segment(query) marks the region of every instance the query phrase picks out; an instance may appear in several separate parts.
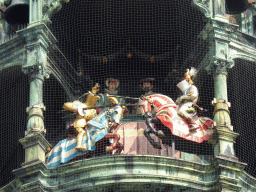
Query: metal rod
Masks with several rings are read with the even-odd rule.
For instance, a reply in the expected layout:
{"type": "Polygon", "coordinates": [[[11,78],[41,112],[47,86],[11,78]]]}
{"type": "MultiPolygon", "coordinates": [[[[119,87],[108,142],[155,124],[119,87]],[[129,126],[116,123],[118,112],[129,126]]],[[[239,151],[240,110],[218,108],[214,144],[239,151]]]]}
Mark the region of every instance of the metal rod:
{"type": "Polygon", "coordinates": [[[126,99],[130,99],[139,100],[140,98],[131,97],[125,96],[127,97],[116,95],[112,95],[106,94],[106,96],[111,97],[122,98],[126,99]]]}
{"type": "Polygon", "coordinates": [[[175,141],[172,137],[172,157],[176,158],[175,157],[175,141]]]}
{"type": "MultiPolygon", "coordinates": [[[[109,107],[113,107],[116,105],[110,104],[108,105],[102,105],[90,107],[83,108],[83,110],[91,109],[104,108],[109,107]]],[[[138,104],[136,103],[132,104],[128,103],[129,104],[120,104],[120,106],[135,106],[138,104]]]]}

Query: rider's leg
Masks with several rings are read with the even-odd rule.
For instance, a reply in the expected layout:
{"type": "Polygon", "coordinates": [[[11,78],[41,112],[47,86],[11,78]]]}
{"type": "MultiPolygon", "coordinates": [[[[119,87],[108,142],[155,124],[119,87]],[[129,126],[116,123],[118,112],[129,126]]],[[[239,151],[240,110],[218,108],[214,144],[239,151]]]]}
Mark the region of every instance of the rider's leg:
{"type": "MultiPolygon", "coordinates": [[[[81,150],[83,151],[87,151],[89,143],[87,131],[88,127],[86,126],[84,127],[85,135],[84,133],[82,143],[81,150]],[[84,140],[88,140],[87,141],[84,145],[83,143],[84,140]]],[[[92,146],[92,143],[89,144],[92,146]]]]}
{"type": "Polygon", "coordinates": [[[82,145],[83,139],[84,133],[85,135],[85,130],[81,127],[76,127],[76,131],[78,132],[77,139],[77,146],[74,148],[77,150],[86,150],[82,145]]]}
{"type": "Polygon", "coordinates": [[[194,120],[191,115],[190,116],[187,112],[187,108],[183,107],[182,106],[179,110],[178,114],[186,121],[188,122],[190,127],[189,126],[190,131],[191,131],[195,130],[199,128],[199,126],[194,120]]]}
{"type": "Polygon", "coordinates": [[[190,125],[190,131],[192,131],[200,128],[198,124],[196,123],[192,117],[188,117],[186,120],[190,125]]]}

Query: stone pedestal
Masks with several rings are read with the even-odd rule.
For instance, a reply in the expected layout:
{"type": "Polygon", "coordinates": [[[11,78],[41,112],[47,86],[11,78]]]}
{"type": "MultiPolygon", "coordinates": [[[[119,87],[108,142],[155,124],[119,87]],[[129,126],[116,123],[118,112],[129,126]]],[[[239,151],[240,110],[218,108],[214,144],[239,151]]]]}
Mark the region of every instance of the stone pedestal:
{"type": "Polygon", "coordinates": [[[239,185],[239,179],[242,173],[242,172],[246,165],[247,164],[243,163],[228,159],[226,157],[218,156],[215,158],[217,165],[218,163],[219,177],[219,183],[222,192],[234,192],[241,191],[242,186],[239,185]]]}
{"type": "Polygon", "coordinates": [[[25,150],[25,162],[21,165],[24,166],[31,164],[35,162],[45,162],[45,157],[46,149],[50,147],[52,147],[51,146],[47,140],[45,138],[42,133],[33,133],[35,134],[31,134],[19,140],[20,142],[23,146],[25,150]]]}

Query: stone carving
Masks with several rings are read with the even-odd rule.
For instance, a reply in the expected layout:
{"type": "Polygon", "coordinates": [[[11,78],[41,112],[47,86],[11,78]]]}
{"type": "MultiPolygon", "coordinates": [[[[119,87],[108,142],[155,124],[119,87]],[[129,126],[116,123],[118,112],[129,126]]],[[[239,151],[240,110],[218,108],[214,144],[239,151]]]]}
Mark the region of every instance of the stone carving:
{"type": "Polygon", "coordinates": [[[66,3],[70,1],[68,0],[46,0],[44,1],[43,12],[43,20],[48,21],[50,20],[51,16],[62,8],[62,3],[64,2],[66,3]]]}
{"type": "Polygon", "coordinates": [[[40,103],[27,108],[26,110],[29,115],[28,116],[27,131],[25,131],[25,135],[29,135],[35,133],[43,133],[44,136],[46,134],[46,130],[44,126],[43,117],[43,111],[47,110],[43,103],[40,103]]]}
{"type": "Polygon", "coordinates": [[[228,69],[230,69],[234,66],[234,62],[233,60],[221,59],[217,57],[213,57],[213,60],[211,64],[206,67],[206,69],[209,74],[213,73],[214,74],[223,73],[227,73],[228,71],[228,69]]]}
{"type": "Polygon", "coordinates": [[[41,78],[43,80],[45,78],[49,78],[50,76],[50,72],[45,66],[41,65],[35,65],[31,66],[25,67],[22,69],[25,74],[30,76],[29,77],[30,79],[37,78],[41,78]]]}
{"type": "Polygon", "coordinates": [[[209,9],[210,5],[210,0],[193,0],[192,3],[192,5],[196,7],[200,11],[205,14],[206,17],[209,18],[211,14],[210,7],[209,9]]]}

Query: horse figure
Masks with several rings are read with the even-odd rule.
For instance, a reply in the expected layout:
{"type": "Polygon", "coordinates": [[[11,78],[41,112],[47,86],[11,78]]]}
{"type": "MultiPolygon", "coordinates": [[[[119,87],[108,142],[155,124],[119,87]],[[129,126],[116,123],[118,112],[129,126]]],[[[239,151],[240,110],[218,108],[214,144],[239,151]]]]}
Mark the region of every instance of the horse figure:
{"type": "Polygon", "coordinates": [[[61,141],[52,149],[48,155],[47,162],[47,166],[50,168],[56,167],[60,165],[60,163],[65,163],[74,158],[78,156],[87,154],[89,150],[90,151],[96,151],[95,143],[103,139],[114,139],[114,141],[111,145],[106,147],[106,152],[112,152],[117,148],[115,154],[120,154],[124,147],[120,142],[119,144],[120,136],[115,133],[110,132],[115,129],[120,125],[120,121],[123,116],[123,109],[120,105],[115,103],[116,104],[114,107],[107,109],[103,111],[98,115],[87,123],[88,128],[87,131],[83,137],[83,144],[87,151],[77,150],[75,149],[77,142],[76,138],[70,139],[65,139],[61,141]]]}
{"type": "Polygon", "coordinates": [[[163,130],[171,131],[171,134],[185,139],[194,142],[201,143],[208,140],[213,134],[213,129],[210,128],[213,127],[213,122],[210,118],[204,117],[198,117],[196,112],[193,114],[193,118],[198,125],[198,129],[191,131],[190,125],[183,118],[178,115],[178,107],[172,99],[165,95],[159,94],[152,94],[154,95],[145,96],[140,100],[138,104],[140,108],[142,114],[146,120],[146,124],[148,128],[144,130],[144,134],[154,148],[161,149],[161,146],[159,142],[155,142],[150,136],[150,132],[154,134],[158,137],[163,140],[165,136],[163,130]],[[158,131],[155,128],[153,124],[157,125],[158,131]]]}

